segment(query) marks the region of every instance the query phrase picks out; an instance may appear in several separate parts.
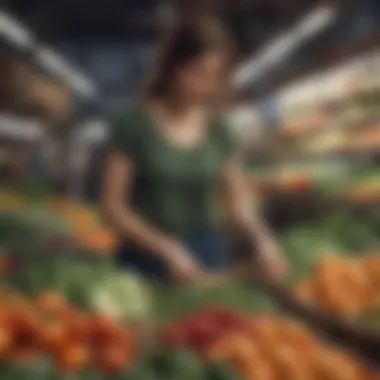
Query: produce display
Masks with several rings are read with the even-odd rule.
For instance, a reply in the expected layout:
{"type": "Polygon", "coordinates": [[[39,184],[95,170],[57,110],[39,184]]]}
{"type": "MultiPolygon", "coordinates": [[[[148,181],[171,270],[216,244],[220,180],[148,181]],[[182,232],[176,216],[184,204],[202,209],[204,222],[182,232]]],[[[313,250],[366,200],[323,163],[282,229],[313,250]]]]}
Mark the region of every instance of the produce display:
{"type": "Polygon", "coordinates": [[[361,258],[350,258],[344,255],[340,256],[333,256],[320,259],[316,264],[313,273],[296,286],[296,294],[304,301],[320,308],[328,313],[333,315],[353,318],[361,315],[367,310],[373,309],[380,301],[380,250],[376,253],[369,254],[361,258]]]}
{"type": "Polygon", "coordinates": [[[285,318],[272,315],[264,315],[248,316],[230,310],[213,308],[204,310],[194,315],[187,316],[164,328],[160,332],[159,338],[167,346],[173,349],[180,349],[184,347],[190,347],[203,358],[210,359],[217,362],[225,362],[232,366],[243,379],[251,379],[266,380],[283,379],[296,380],[319,379],[344,380],[353,379],[357,380],[374,379],[378,374],[356,359],[351,353],[324,343],[302,324],[285,318]]]}
{"type": "Polygon", "coordinates": [[[34,202],[27,197],[10,192],[0,192],[0,212],[6,212],[15,213],[21,215],[32,222],[47,223],[49,228],[54,227],[58,231],[68,236],[79,245],[93,251],[104,253],[111,252],[116,242],[116,237],[114,233],[104,226],[98,212],[95,208],[85,206],[66,199],[48,198],[42,201],[34,202]]]}
{"type": "MultiPolygon", "coordinates": [[[[0,361],[6,361],[0,369],[2,376],[11,376],[15,373],[25,371],[24,378],[30,370],[36,379],[49,378],[48,373],[69,374],[81,373],[89,368],[93,367],[104,373],[122,373],[126,371],[133,359],[135,345],[132,331],[120,323],[99,314],[82,313],[74,308],[65,300],[61,294],[47,291],[39,293],[34,298],[27,298],[20,294],[7,290],[1,290],[0,327],[0,361]],[[42,366],[41,360],[46,361],[42,366]],[[31,366],[34,362],[38,365],[31,366]]],[[[15,375],[17,379],[21,378],[15,375]]]]}
{"type": "Polygon", "coordinates": [[[360,164],[360,159],[355,163],[344,162],[341,160],[327,160],[324,162],[313,162],[309,160],[303,163],[291,162],[280,165],[275,165],[269,169],[250,173],[250,186],[252,193],[257,196],[265,197],[276,191],[295,193],[301,193],[310,190],[317,190],[321,193],[343,198],[356,202],[364,203],[371,202],[373,203],[378,201],[380,196],[380,170],[376,167],[368,167],[368,165],[360,164]]]}
{"type": "MultiPolygon", "coordinates": [[[[21,198],[8,196],[6,206],[0,214],[0,249],[1,297],[0,314],[0,379],[69,379],[129,380],[152,379],[267,380],[278,379],[307,380],[332,379],[375,380],[380,374],[353,354],[337,347],[300,322],[290,318],[271,298],[247,284],[231,283],[211,287],[197,286],[182,288],[147,283],[136,275],[115,267],[105,245],[93,244],[80,239],[103,228],[96,210],[61,200],[45,201],[46,208],[34,208],[21,198]],[[76,243],[70,245],[63,236],[76,243]]],[[[288,257],[295,294],[303,301],[323,310],[328,314],[354,320],[374,327],[379,319],[375,311],[380,302],[380,223],[376,216],[355,217],[347,212],[322,221],[312,221],[280,232],[279,241],[288,257]]]]}

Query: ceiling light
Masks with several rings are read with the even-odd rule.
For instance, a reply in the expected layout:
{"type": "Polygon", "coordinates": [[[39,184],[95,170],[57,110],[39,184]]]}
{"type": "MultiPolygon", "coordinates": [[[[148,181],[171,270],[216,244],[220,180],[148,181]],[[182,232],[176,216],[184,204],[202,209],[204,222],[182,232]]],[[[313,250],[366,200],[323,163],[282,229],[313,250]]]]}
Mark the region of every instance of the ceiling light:
{"type": "Polygon", "coordinates": [[[281,34],[281,36],[262,48],[260,52],[250,59],[241,66],[236,73],[234,79],[236,87],[243,87],[259,77],[270,67],[278,63],[288,55],[294,52],[297,47],[307,39],[320,32],[333,22],[336,15],[336,9],[329,6],[322,6],[309,13],[304,19],[289,31],[281,34]]]}
{"type": "Polygon", "coordinates": [[[15,20],[6,13],[0,10],[0,34],[9,42],[13,44],[22,49],[29,48],[34,44],[34,40],[30,32],[23,27],[20,23],[15,20]]]}

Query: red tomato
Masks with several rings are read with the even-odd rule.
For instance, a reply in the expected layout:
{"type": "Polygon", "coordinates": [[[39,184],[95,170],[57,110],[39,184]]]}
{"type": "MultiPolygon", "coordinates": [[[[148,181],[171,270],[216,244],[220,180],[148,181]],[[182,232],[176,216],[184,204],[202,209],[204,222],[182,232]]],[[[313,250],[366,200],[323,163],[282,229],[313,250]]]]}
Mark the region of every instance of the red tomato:
{"type": "Polygon", "coordinates": [[[114,322],[105,316],[98,315],[90,319],[90,327],[89,336],[91,343],[95,345],[100,344],[104,344],[114,340],[116,333],[116,328],[114,322]]]}
{"type": "Polygon", "coordinates": [[[182,347],[188,344],[188,339],[187,332],[185,327],[178,324],[174,324],[166,327],[161,330],[158,337],[159,341],[166,346],[173,348],[182,347]]]}
{"type": "Polygon", "coordinates": [[[109,346],[105,346],[98,349],[97,356],[95,359],[98,364],[103,371],[107,373],[112,373],[120,371],[124,369],[128,365],[130,360],[130,353],[118,345],[111,345],[109,346]]]}
{"type": "Polygon", "coordinates": [[[70,331],[72,338],[81,341],[86,342],[89,338],[92,331],[91,328],[93,327],[90,322],[90,318],[76,311],[72,310],[66,314],[64,318],[70,331]]]}
{"type": "Polygon", "coordinates": [[[202,316],[202,317],[192,323],[188,326],[189,344],[194,348],[200,350],[206,349],[211,344],[217,339],[221,332],[220,328],[210,317],[206,317],[202,316]]]}
{"type": "Polygon", "coordinates": [[[11,330],[13,337],[14,342],[17,347],[25,347],[34,346],[39,340],[43,327],[37,315],[31,312],[27,313],[28,312],[20,313],[22,312],[13,314],[13,317],[11,326],[11,330]]]}
{"type": "Polygon", "coordinates": [[[214,323],[218,325],[221,329],[230,330],[228,331],[235,330],[248,330],[249,323],[246,317],[242,316],[238,311],[231,309],[216,308],[209,311],[213,317],[214,323]]]}

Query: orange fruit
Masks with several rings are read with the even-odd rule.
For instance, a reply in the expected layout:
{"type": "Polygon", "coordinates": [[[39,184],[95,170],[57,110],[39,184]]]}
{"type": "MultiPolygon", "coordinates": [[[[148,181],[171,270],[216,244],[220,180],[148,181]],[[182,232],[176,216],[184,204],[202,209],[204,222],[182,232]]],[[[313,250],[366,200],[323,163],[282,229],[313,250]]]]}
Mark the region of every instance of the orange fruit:
{"type": "Polygon", "coordinates": [[[309,279],[298,284],[295,289],[295,293],[298,299],[308,304],[310,304],[314,302],[314,285],[313,281],[309,279]]]}
{"type": "Polygon", "coordinates": [[[288,345],[298,353],[303,356],[307,356],[313,354],[314,349],[317,347],[317,342],[315,338],[310,331],[305,326],[300,323],[295,322],[291,321],[284,321],[284,323],[280,326],[278,340],[282,343],[288,345]]]}
{"type": "Polygon", "coordinates": [[[284,345],[276,348],[273,352],[271,358],[271,363],[275,369],[277,376],[277,378],[285,380],[305,380],[312,379],[312,370],[309,366],[309,362],[302,359],[302,358],[297,351],[288,346],[284,345]]]}
{"type": "Polygon", "coordinates": [[[46,321],[41,331],[40,339],[42,347],[46,350],[51,351],[55,351],[60,349],[60,348],[65,342],[68,338],[68,330],[67,326],[62,322],[64,321],[57,319],[53,319],[55,320],[46,321]]]}
{"type": "Polygon", "coordinates": [[[0,326],[3,327],[9,327],[12,319],[12,311],[6,306],[2,306],[2,307],[0,310],[0,326]]]}
{"type": "Polygon", "coordinates": [[[114,234],[110,231],[104,228],[98,228],[92,229],[87,231],[82,237],[82,241],[86,248],[100,252],[105,252],[107,253],[113,251],[114,247],[115,247],[116,241],[114,234]]]}
{"type": "Polygon", "coordinates": [[[278,331],[279,325],[277,320],[271,317],[267,316],[263,316],[261,317],[256,317],[251,320],[251,324],[250,328],[251,334],[251,338],[259,348],[264,354],[273,350],[273,349],[278,343],[278,331]]]}
{"type": "Polygon", "coordinates": [[[8,293],[2,301],[5,304],[13,311],[19,311],[17,312],[27,311],[25,312],[30,311],[32,306],[30,302],[24,297],[17,293],[13,292],[8,292],[8,293]]]}
{"type": "Polygon", "coordinates": [[[76,343],[70,343],[64,347],[62,347],[56,358],[58,368],[65,373],[76,373],[84,369],[88,363],[90,359],[90,353],[88,348],[84,345],[76,343]]]}
{"type": "Polygon", "coordinates": [[[245,380],[277,380],[276,374],[274,370],[270,365],[269,363],[263,360],[261,362],[257,363],[250,363],[242,370],[240,372],[245,380]]]}
{"type": "Polygon", "coordinates": [[[369,298],[372,305],[378,304],[380,300],[380,254],[375,255],[370,255],[364,258],[362,263],[364,270],[369,282],[370,286],[368,293],[369,298]]]}
{"type": "Polygon", "coordinates": [[[52,314],[60,314],[64,312],[68,307],[67,301],[65,299],[62,295],[55,291],[43,291],[36,297],[34,305],[36,306],[37,310],[43,313],[52,314]]]}
{"type": "Polygon", "coordinates": [[[223,337],[212,344],[208,349],[206,354],[209,359],[216,361],[227,361],[234,364],[238,366],[243,365],[248,361],[249,362],[255,361],[258,356],[258,351],[256,346],[249,337],[245,336],[241,334],[230,334],[223,337]]]}
{"type": "Polygon", "coordinates": [[[331,258],[326,258],[319,261],[316,267],[315,284],[315,294],[318,305],[324,309],[327,312],[331,314],[340,316],[345,314],[350,306],[347,291],[344,285],[344,270],[341,258],[333,257],[331,258]]]}
{"type": "Polygon", "coordinates": [[[348,306],[348,312],[353,315],[355,315],[365,310],[368,306],[370,301],[370,297],[371,285],[369,277],[366,272],[361,262],[357,260],[350,259],[346,259],[343,264],[344,269],[344,273],[342,277],[342,284],[345,288],[347,292],[347,296],[350,300],[350,304],[348,306]]]}
{"type": "Polygon", "coordinates": [[[12,336],[10,331],[4,326],[0,326],[0,359],[5,357],[8,354],[12,344],[12,336]]]}
{"type": "Polygon", "coordinates": [[[345,355],[337,350],[326,348],[321,348],[317,353],[314,359],[314,372],[317,379],[336,380],[359,380],[363,379],[361,371],[356,362],[346,355],[345,355]]]}
{"type": "Polygon", "coordinates": [[[256,345],[252,341],[250,338],[242,335],[237,335],[231,337],[228,343],[230,345],[229,358],[228,356],[229,361],[238,368],[244,368],[247,363],[258,363],[261,359],[261,355],[256,345]]]}

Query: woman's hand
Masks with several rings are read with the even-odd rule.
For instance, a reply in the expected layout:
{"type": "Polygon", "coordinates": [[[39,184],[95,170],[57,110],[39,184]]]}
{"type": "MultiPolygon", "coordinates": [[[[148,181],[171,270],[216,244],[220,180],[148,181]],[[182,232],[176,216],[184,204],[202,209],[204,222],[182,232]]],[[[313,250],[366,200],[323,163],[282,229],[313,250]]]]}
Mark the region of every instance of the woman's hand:
{"type": "Polygon", "coordinates": [[[258,263],[261,271],[263,271],[263,274],[268,276],[272,279],[278,281],[284,280],[287,275],[287,266],[284,255],[276,244],[270,240],[261,243],[258,247],[258,263]]]}
{"type": "Polygon", "coordinates": [[[166,252],[166,260],[170,273],[174,279],[183,284],[193,284],[197,282],[200,278],[204,276],[204,272],[198,264],[186,250],[180,246],[175,246],[166,252]]]}

